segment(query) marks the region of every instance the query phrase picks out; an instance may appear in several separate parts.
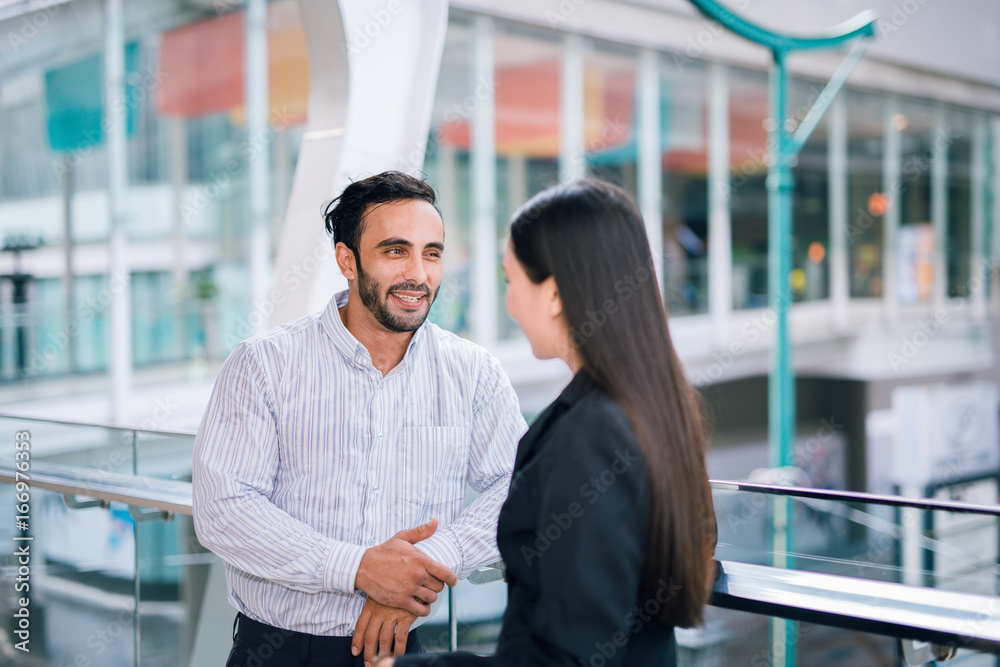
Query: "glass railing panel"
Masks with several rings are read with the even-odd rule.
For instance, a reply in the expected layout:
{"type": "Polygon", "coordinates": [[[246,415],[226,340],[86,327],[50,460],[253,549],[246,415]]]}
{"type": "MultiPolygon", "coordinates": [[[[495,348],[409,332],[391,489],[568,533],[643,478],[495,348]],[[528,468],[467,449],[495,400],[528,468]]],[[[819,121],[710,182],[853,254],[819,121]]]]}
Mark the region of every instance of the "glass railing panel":
{"type": "MultiPolygon", "coordinates": [[[[28,431],[31,435],[30,461],[41,462],[92,469],[96,477],[105,473],[133,473],[133,438],[132,431],[113,428],[67,423],[60,423],[56,420],[32,420],[23,418],[0,416],[0,442],[9,437],[12,443],[15,432],[28,431]]],[[[14,459],[14,447],[13,444],[0,453],[0,464],[9,465],[14,459]]]]}
{"type": "Polygon", "coordinates": [[[138,475],[168,479],[191,481],[193,450],[195,437],[193,433],[175,432],[157,432],[137,431],[135,435],[135,471],[138,475]]]}
{"type": "Polygon", "coordinates": [[[134,665],[134,537],[127,507],[113,502],[108,508],[69,509],[60,494],[32,487],[26,503],[14,502],[21,492],[16,485],[0,484],[0,536],[2,546],[2,630],[3,655],[13,658],[13,664],[38,665],[71,665],[86,664],[122,667],[134,665]]]}
{"type": "MultiPolygon", "coordinates": [[[[455,636],[457,649],[479,653],[492,653],[495,649],[507,600],[507,585],[502,580],[480,585],[474,584],[467,579],[460,581],[454,589],[456,622],[455,636]]],[[[452,633],[449,626],[449,613],[447,596],[443,596],[443,602],[435,608],[419,630],[421,641],[427,651],[432,652],[448,651],[452,640],[452,633]]]]}
{"type": "MultiPolygon", "coordinates": [[[[138,574],[138,600],[137,629],[139,634],[141,663],[142,667],[168,667],[191,664],[202,611],[205,607],[208,582],[214,557],[196,542],[191,516],[175,515],[167,521],[153,517],[135,522],[138,574]]],[[[223,607],[218,624],[220,641],[228,640],[226,626],[230,632],[234,615],[224,603],[225,590],[208,593],[223,598],[213,601],[223,607]]]]}
{"type": "MultiPolygon", "coordinates": [[[[786,641],[772,644],[770,636],[771,616],[711,607],[707,607],[704,626],[693,630],[677,629],[678,667],[700,667],[707,665],[766,667],[781,665],[788,649],[786,641]]],[[[805,623],[795,623],[791,632],[797,665],[832,667],[895,666],[899,664],[896,655],[896,640],[890,637],[805,623]]]]}
{"type": "MultiPolygon", "coordinates": [[[[16,483],[0,485],[3,523],[0,533],[12,547],[3,551],[4,577],[15,591],[19,542],[31,551],[30,658],[40,658],[39,664],[137,665],[136,646],[143,665],[183,665],[189,663],[211,557],[196,541],[190,516],[164,513],[142,508],[143,502],[98,504],[87,494],[99,485],[131,479],[133,475],[190,481],[193,434],[143,431],[0,416],[0,429],[5,425],[11,434],[11,446],[0,458],[2,466],[23,474],[28,482],[65,476],[80,489],[67,503],[62,493],[27,487],[28,506],[15,502],[21,489],[16,483]],[[30,446],[21,451],[16,450],[15,433],[25,434],[30,446]],[[19,532],[19,522],[30,528],[19,532]]],[[[4,594],[6,623],[3,627],[17,629],[17,598],[4,594]]],[[[140,493],[149,483],[137,484],[140,493]]]]}
{"type": "Polygon", "coordinates": [[[994,595],[1000,590],[1000,508],[996,507],[997,477],[988,477],[937,490],[937,499],[950,502],[954,498],[987,508],[981,512],[928,508],[899,507],[872,502],[775,496],[771,494],[715,488],[714,497],[719,530],[718,559],[967,592],[994,595]]]}

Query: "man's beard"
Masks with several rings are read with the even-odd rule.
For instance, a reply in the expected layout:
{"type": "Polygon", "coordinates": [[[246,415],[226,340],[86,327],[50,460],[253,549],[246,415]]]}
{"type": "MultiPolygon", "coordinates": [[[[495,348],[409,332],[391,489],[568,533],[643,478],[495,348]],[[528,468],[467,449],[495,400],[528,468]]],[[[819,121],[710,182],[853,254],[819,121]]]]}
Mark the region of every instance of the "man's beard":
{"type": "Polygon", "coordinates": [[[383,327],[391,331],[399,333],[414,331],[424,322],[437,295],[437,290],[432,295],[426,284],[402,283],[392,285],[384,294],[380,294],[380,285],[373,277],[363,271],[358,262],[358,288],[361,301],[383,327]],[[427,310],[406,315],[398,315],[391,312],[388,306],[389,293],[397,290],[403,291],[424,292],[428,297],[427,310]]]}

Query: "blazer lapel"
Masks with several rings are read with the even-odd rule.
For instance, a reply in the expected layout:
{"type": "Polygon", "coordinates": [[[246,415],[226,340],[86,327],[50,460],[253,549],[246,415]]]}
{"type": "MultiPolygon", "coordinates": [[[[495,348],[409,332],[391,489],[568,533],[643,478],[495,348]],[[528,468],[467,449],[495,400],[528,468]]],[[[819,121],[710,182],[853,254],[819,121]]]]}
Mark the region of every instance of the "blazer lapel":
{"type": "Polygon", "coordinates": [[[535,420],[521,439],[518,445],[514,468],[515,472],[521,468],[532,456],[539,442],[551,423],[564,408],[558,400],[548,406],[535,420]]]}

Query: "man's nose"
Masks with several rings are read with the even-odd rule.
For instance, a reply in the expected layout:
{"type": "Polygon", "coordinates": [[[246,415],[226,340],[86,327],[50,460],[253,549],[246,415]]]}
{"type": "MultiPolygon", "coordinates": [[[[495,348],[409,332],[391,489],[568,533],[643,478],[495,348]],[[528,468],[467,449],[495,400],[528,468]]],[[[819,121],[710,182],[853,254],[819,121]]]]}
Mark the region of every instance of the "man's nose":
{"type": "Polygon", "coordinates": [[[412,255],[404,268],[403,278],[409,282],[413,282],[419,285],[425,284],[427,279],[427,272],[424,266],[423,258],[419,255],[412,255]]]}

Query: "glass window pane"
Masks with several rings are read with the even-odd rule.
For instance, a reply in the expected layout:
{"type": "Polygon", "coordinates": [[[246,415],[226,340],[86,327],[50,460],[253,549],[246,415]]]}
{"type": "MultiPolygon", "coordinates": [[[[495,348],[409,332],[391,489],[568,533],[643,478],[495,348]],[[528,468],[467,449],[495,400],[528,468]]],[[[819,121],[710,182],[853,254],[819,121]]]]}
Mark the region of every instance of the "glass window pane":
{"type": "Polygon", "coordinates": [[[636,104],[636,57],[634,51],[626,51],[599,43],[592,46],[585,54],[584,101],[585,156],[587,175],[609,181],[630,192],[637,199],[636,167],[637,163],[636,104]]]}
{"type": "Polygon", "coordinates": [[[946,222],[947,226],[945,255],[947,283],[947,295],[951,297],[968,297],[970,290],[972,251],[972,208],[973,186],[972,174],[973,166],[973,115],[959,109],[948,109],[945,113],[943,134],[935,139],[940,142],[947,140],[947,151],[946,222]]]}
{"type": "Polygon", "coordinates": [[[467,335],[469,330],[468,314],[471,276],[470,267],[471,252],[470,243],[472,212],[470,170],[471,116],[480,100],[475,93],[477,87],[489,86],[489,82],[475,82],[472,67],[472,28],[471,23],[451,18],[447,29],[438,84],[435,96],[424,166],[428,181],[437,191],[445,228],[446,250],[443,256],[444,272],[440,291],[430,314],[431,321],[460,335],[467,335]]]}
{"type": "Polygon", "coordinates": [[[930,303],[933,293],[935,240],[931,208],[932,186],[932,161],[934,150],[933,108],[928,104],[904,100],[891,120],[901,132],[902,161],[901,186],[898,201],[900,208],[900,227],[897,239],[897,276],[900,303],[930,303]]]}
{"type": "MultiPolygon", "coordinates": [[[[793,167],[795,183],[792,208],[793,222],[793,270],[791,282],[794,300],[811,300],[829,298],[829,182],[827,121],[825,115],[799,153],[793,167]]],[[[792,79],[789,93],[789,116],[797,124],[803,120],[823,91],[824,84],[792,79]]]]}
{"type": "MultiPolygon", "coordinates": [[[[520,205],[535,194],[559,181],[560,119],[560,88],[562,57],[561,42],[537,32],[508,25],[497,24],[494,55],[495,63],[497,174],[498,249],[502,250],[510,218],[520,205]]],[[[500,287],[498,303],[499,338],[504,339],[524,336],[521,330],[506,312],[502,274],[498,272],[500,287]]]]}
{"type": "Polygon", "coordinates": [[[847,112],[848,225],[847,238],[851,297],[881,297],[883,290],[882,262],[883,250],[883,227],[886,202],[883,185],[883,172],[885,99],[881,96],[846,89],[841,93],[847,112]]]}
{"type": "Polygon", "coordinates": [[[767,173],[767,136],[765,121],[768,115],[768,87],[766,74],[731,68],[729,74],[730,148],[733,273],[733,302],[736,309],[763,307],[767,306],[767,195],[765,182],[767,173]]]}
{"type": "Polygon", "coordinates": [[[670,315],[678,315],[708,312],[708,186],[707,69],[693,62],[679,68],[672,58],[664,61],[661,69],[660,118],[662,136],[661,157],[663,185],[664,297],[670,315]]]}

